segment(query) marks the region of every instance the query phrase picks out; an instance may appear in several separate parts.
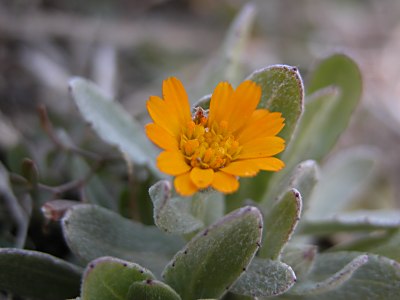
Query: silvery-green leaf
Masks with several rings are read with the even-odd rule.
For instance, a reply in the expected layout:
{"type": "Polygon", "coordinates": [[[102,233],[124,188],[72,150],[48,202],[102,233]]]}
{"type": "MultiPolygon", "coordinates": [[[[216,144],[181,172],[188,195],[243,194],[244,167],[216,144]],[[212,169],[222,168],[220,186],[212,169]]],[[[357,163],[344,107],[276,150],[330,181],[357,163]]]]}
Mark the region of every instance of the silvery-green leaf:
{"type": "Polygon", "coordinates": [[[330,114],[339,100],[340,94],[337,88],[329,87],[317,91],[313,94],[306,97],[304,113],[299,122],[295,137],[289,145],[282,156],[286,163],[288,168],[290,169],[297,163],[303,160],[310,159],[319,160],[322,156],[326,154],[324,139],[330,137],[325,135],[326,128],[325,130],[327,120],[330,120],[330,114]]]}
{"type": "Polygon", "coordinates": [[[135,282],[130,286],[128,294],[126,298],[128,300],[137,300],[141,299],[150,300],[181,300],[181,297],[170,287],[164,283],[160,281],[154,280],[143,280],[145,281],[135,282]]]}
{"type": "Polygon", "coordinates": [[[387,257],[395,260],[400,263],[400,230],[398,230],[392,235],[391,235],[389,239],[385,241],[378,244],[378,243],[369,247],[369,252],[387,257]]]}
{"type": "Polygon", "coordinates": [[[237,210],[227,215],[212,225],[200,232],[193,238],[188,243],[182,250],[177,253],[173,259],[167,266],[163,273],[163,277],[166,283],[170,285],[184,300],[203,298],[219,298],[226,292],[248,266],[259,247],[261,241],[262,227],[262,217],[260,211],[254,207],[247,206],[237,210]]]}
{"type": "Polygon", "coordinates": [[[91,124],[94,131],[106,142],[119,148],[121,152],[125,153],[133,162],[142,165],[147,164],[155,173],[161,176],[155,165],[155,159],[157,155],[157,150],[146,137],[144,131],[144,127],[136,121],[115,101],[109,101],[102,91],[93,83],[81,78],[76,77],[70,80],[69,85],[72,96],[84,120],[91,124]]]}
{"type": "Polygon", "coordinates": [[[154,226],[145,226],[137,222],[128,220],[109,210],[93,205],[82,204],[75,206],[68,211],[62,220],[62,228],[65,239],[72,252],[82,259],[85,263],[102,256],[111,256],[135,262],[140,264],[154,272],[157,276],[161,271],[169,260],[182,246],[183,242],[180,238],[169,235],[167,235],[154,226]]]}
{"type": "Polygon", "coordinates": [[[255,297],[266,297],[275,296],[283,293],[293,286],[296,280],[296,276],[291,267],[286,264],[279,261],[255,258],[250,265],[233,286],[230,291],[237,294],[245,295],[255,297]]]}
{"type": "MultiPolygon", "coordinates": [[[[321,263],[318,259],[315,268],[310,276],[312,280],[305,281],[296,285],[290,292],[291,294],[300,295],[310,295],[321,294],[332,291],[339,288],[340,286],[351,278],[355,271],[356,271],[361,267],[368,262],[368,255],[359,255],[353,259],[348,263],[336,272],[328,277],[320,281],[315,281],[323,276],[317,272],[321,271],[317,268],[320,267],[319,263],[323,264],[328,262],[321,263]]],[[[320,273],[326,273],[325,270],[320,273]]]]}
{"type": "Polygon", "coordinates": [[[263,243],[258,254],[261,257],[275,260],[279,258],[285,245],[286,245],[294,231],[300,218],[302,207],[301,195],[297,190],[293,189],[287,192],[282,198],[278,200],[268,212],[264,216],[264,222],[265,228],[263,236],[263,243]]]}
{"type": "Polygon", "coordinates": [[[351,116],[361,97],[362,85],[362,80],[360,70],[356,63],[348,56],[341,53],[336,53],[322,60],[317,64],[312,72],[307,85],[307,95],[311,95],[319,90],[329,87],[333,87],[339,91],[339,97],[336,102],[331,100],[332,104],[326,103],[334,107],[328,108],[329,112],[321,123],[312,125],[319,129],[317,133],[313,132],[314,136],[308,136],[307,139],[315,139],[319,143],[314,143],[315,149],[311,152],[312,156],[308,157],[303,157],[300,159],[311,159],[320,160],[332,147],[335,143],[337,139],[347,126],[351,116]]]}
{"type": "Polygon", "coordinates": [[[387,257],[396,261],[400,263],[400,229],[392,230],[379,234],[374,233],[351,241],[352,242],[344,243],[340,244],[330,249],[330,251],[363,251],[387,257]]]}
{"type": "Polygon", "coordinates": [[[187,234],[203,227],[204,225],[202,221],[196,218],[190,213],[191,199],[178,197],[171,198],[171,186],[170,181],[162,180],[150,187],[149,192],[151,198],[153,202],[154,210],[154,222],[160,229],[166,232],[180,234],[187,234]]]}
{"type": "Polygon", "coordinates": [[[368,175],[372,172],[376,159],[376,153],[367,148],[354,148],[339,153],[328,161],[321,170],[321,174],[319,182],[314,189],[309,202],[309,209],[306,214],[307,218],[321,218],[333,215],[342,210],[349,205],[350,201],[363,186],[366,185],[370,177],[368,175]]]}
{"type": "Polygon", "coordinates": [[[400,211],[396,210],[357,210],[359,211],[341,212],[328,217],[319,218],[315,216],[304,221],[302,228],[302,233],[307,234],[326,234],[338,232],[361,231],[370,231],[386,229],[394,229],[400,227],[400,211]]]}
{"type": "Polygon", "coordinates": [[[111,257],[101,257],[89,263],[84,273],[82,285],[81,296],[81,300],[117,300],[126,299],[131,285],[135,282],[140,282],[144,280],[150,280],[155,279],[154,275],[149,271],[142,267],[134,263],[111,257]]]}
{"type": "Polygon", "coordinates": [[[288,190],[294,188],[298,190],[302,196],[303,206],[303,210],[307,208],[309,199],[316,184],[319,179],[319,168],[316,162],[311,160],[310,160],[299,163],[293,170],[290,174],[285,173],[282,177],[280,173],[275,174],[271,179],[270,187],[265,194],[262,199],[260,205],[264,211],[268,211],[273,204],[284,193],[288,190]]]}
{"type": "Polygon", "coordinates": [[[311,269],[314,263],[315,258],[317,254],[317,246],[311,245],[296,244],[294,245],[289,245],[284,248],[281,258],[282,261],[291,266],[295,273],[298,279],[302,279],[307,276],[311,269]]]}
{"type": "Polygon", "coordinates": [[[203,222],[205,226],[208,226],[215,222],[219,219],[222,218],[225,212],[225,198],[223,194],[212,189],[202,191],[198,192],[192,197],[191,206],[191,212],[195,217],[203,222]]]}
{"type": "Polygon", "coordinates": [[[262,96],[258,108],[262,108],[267,109],[272,112],[280,112],[285,119],[285,126],[279,134],[280,137],[284,138],[287,144],[288,144],[292,137],[295,128],[303,110],[304,90],[303,81],[297,68],[295,67],[284,65],[275,65],[257,70],[250,75],[247,79],[254,81],[262,87],[262,96]]]}
{"type": "MultiPolygon", "coordinates": [[[[284,139],[287,144],[289,144],[299,119],[303,110],[304,88],[302,79],[297,68],[285,65],[274,65],[257,70],[250,75],[247,79],[255,82],[261,86],[262,90],[261,99],[258,108],[267,109],[273,112],[280,112],[285,119],[285,127],[278,135],[284,139]]],[[[285,172],[285,168],[277,173],[261,171],[255,178],[242,178],[239,191],[228,198],[228,204],[233,201],[239,202],[249,198],[258,202],[262,201],[269,184],[271,177],[277,176],[281,172],[285,172]]]]}
{"type": "Polygon", "coordinates": [[[396,299],[400,293],[400,265],[394,261],[387,258],[375,255],[356,252],[339,252],[322,254],[317,257],[314,267],[310,275],[308,280],[294,286],[290,291],[291,294],[296,294],[304,297],[296,297],[288,299],[308,299],[313,300],[320,299],[333,300],[350,299],[355,300],[378,299],[396,299]]]}
{"type": "Polygon", "coordinates": [[[20,249],[2,248],[0,251],[0,290],[4,290],[10,292],[15,295],[27,297],[31,299],[46,300],[61,300],[66,298],[75,297],[79,294],[81,272],[82,270],[78,267],[60,259],[45,253],[20,249]]]}

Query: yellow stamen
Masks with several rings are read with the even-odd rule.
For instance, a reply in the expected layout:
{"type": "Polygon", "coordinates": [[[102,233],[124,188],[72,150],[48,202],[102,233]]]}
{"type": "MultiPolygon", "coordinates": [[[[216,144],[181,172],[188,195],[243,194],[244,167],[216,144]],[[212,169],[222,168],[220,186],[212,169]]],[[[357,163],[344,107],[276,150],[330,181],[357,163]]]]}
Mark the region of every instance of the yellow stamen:
{"type": "Polygon", "coordinates": [[[220,124],[208,124],[208,119],[203,115],[200,117],[195,117],[194,120],[188,123],[186,128],[183,129],[180,144],[180,148],[188,164],[193,167],[197,167],[205,169],[210,168],[214,169],[215,171],[226,166],[239,155],[241,148],[238,141],[235,138],[228,130],[228,123],[225,121],[221,121],[220,124]]]}

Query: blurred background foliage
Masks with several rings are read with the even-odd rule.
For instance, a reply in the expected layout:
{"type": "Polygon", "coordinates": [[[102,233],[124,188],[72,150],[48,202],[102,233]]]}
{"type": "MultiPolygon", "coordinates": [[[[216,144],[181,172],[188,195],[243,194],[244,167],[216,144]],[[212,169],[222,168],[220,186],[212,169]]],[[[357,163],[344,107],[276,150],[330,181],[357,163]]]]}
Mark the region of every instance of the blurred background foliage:
{"type": "MultiPolygon", "coordinates": [[[[50,200],[61,199],[88,202],[93,198],[101,205],[134,219],[141,217],[143,223],[152,224],[151,214],[141,213],[152,209],[150,200],[139,205],[135,197],[149,197],[141,187],[145,170],[129,168],[116,150],[102,142],[83,121],[69,95],[67,86],[69,78],[76,75],[93,80],[109,95],[119,100],[129,113],[146,123],[145,103],[149,95],[160,94],[161,80],[176,75],[190,88],[201,78],[203,68],[218,50],[229,24],[245,2],[230,0],[183,0],[177,1],[155,0],[116,1],[0,0],[0,161],[12,174],[10,179],[15,193],[24,209],[32,215],[26,247],[66,258],[69,253],[59,232],[59,225],[48,220],[58,219],[57,215],[49,215],[44,219],[39,209],[50,200]]],[[[400,2],[395,0],[381,1],[320,1],[260,0],[253,2],[257,5],[255,25],[241,61],[243,75],[267,65],[280,63],[297,66],[306,82],[308,70],[317,59],[335,51],[342,51],[353,57],[361,67],[364,81],[362,101],[352,118],[349,128],[341,137],[334,151],[357,145],[374,146],[380,154],[374,181],[359,196],[369,208],[383,208],[400,207],[400,87],[399,79],[400,23],[398,16],[400,2]]],[[[0,247],[13,246],[16,228],[29,228],[25,225],[14,226],[15,222],[24,222],[17,209],[8,207],[6,200],[0,203],[0,247]]],[[[63,202],[50,210],[53,214],[58,210],[62,211],[71,203],[63,202]]]]}

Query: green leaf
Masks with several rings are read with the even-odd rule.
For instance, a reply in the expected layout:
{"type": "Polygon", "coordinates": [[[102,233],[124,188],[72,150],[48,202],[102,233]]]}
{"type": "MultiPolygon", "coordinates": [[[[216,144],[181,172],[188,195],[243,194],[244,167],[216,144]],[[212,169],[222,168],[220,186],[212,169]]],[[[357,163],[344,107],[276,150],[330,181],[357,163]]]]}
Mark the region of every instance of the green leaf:
{"type": "Polygon", "coordinates": [[[315,161],[309,160],[302,162],[295,167],[290,174],[285,174],[280,172],[272,176],[270,186],[266,193],[263,197],[260,205],[265,212],[270,210],[270,209],[279,198],[290,189],[294,188],[298,190],[302,196],[303,206],[303,210],[307,208],[308,202],[314,188],[319,178],[319,170],[318,166],[315,161]]]}
{"type": "Polygon", "coordinates": [[[343,231],[343,232],[358,231],[370,231],[386,229],[392,229],[400,227],[400,211],[392,210],[393,211],[381,210],[358,210],[360,211],[341,212],[329,217],[318,218],[314,217],[303,222],[301,234],[328,234],[343,231]]]}
{"type": "Polygon", "coordinates": [[[285,194],[264,216],[264,222],[266,230],[264,232],[263,241],[263,245],[260,250],[258,255],[263,258],[273,259],[274,260],[279,258],[285,245],[286,245],[294,231],[300,218],[302,207],[301,195],[296,189],[292,189],[285,194]]]}
{"type": "Polygon", "coordinates": [[[306,217],[310,219],[317,218],[319,219],[333,215],[341,211],[349,204],[351,200],[362,187],[365,186],[370,178],[368,175],[372,172],[376,159],[376,153],[367,148],[356,148],[349,149],[338,154],[327,162],[322,169],[320,179],[311,196],[310,203],[310,208],[307,212],[306,217]]]}
{"type": "Polygon", "coordinates": [[[296,276],[291,267],[279,261],[259,259],[255,258],[247,269],[234,285],[230,291],[237,294],[245,295],[255,297],[269,297],[278,295],[283,293],[293,286],[296,280],[296,276]]]}
{"type": "Polygon", "coordinates": [[[253,72],[247,79],[251,80],[259,84],[262,89],[262,96],[258,108],[262,108],[267,109],[273,112],[280,112],[285,119],[285,126],[279,135],[286,140],[287,145],[292,137],[295,128],[303,110],[303,104],[304,92],[303,81],[297,68],[295,67],[284,65],[273,65],[253,72]]]}
{"type": "Polygon", "coordinates": [[[331,114],[336,105],[339,100],[340,94],[337,88],[329,87],[318,91],[306,98],[304,113],[301,118],[295,136],[283,154],[282,157],[286,164],[286,168],[290,169],[296,164],[303,160],[309,159],[320,160],[326,153],[326,139],[333,138],[325,133],[336,125],[326,122],[331,119],[331,114]]]}
{"type": "Polygon", "coordinates": [[[144,133],[144,127],[130,116],[126,112],[118,103],[107,98],[101,90],[93,83],[78,77],[70,80],[69,86],[73,98],[83,118],[92,125],[93,130],[106,142],[112,145],[118,146],[121,152],[126,154],[133,162],[142,165],[147,164],[156,175],[163,177],[156,168],[155,164],[157,153],[156,149],[147,138],[144,133]]]}
{"type": "Polygon", "coordinates": [[[224,294],[247,267],[259,247],[262,231],[262,217],[260,211],[254,207],[246,206],[231,213],[196,235],[182,250],[177,253],[173,259],[167,266],[163,274],[166,283],[170,285],[184,300],[188,300],[201,298],[219,298],[224,294]]]}
{"type": "Polygon", "coordinates": [[[184,234],[192,232],[203,227],[204,224],[189,213],[190,210],[191,200],[185,198],[177,197],[171,198],[171,185],[169,181],[162,180],[150,187],[149,192],[151,198],[153,202],[154,210],[154,222],[162,231],[179,234],[184,234]]]}
{"type": "Polygon", "coordinates": [[[280,259],[287,264],[292,267],[296,275],[297,279],[302,279],[308,275],[314,263],[315,258],[317,253],[317,246],[313,245],[303,245],[288,245],[284,250],[280,259]]]}
{"type": "Polygon", "coordinates": [[[203,96],[206,91],[211,92],[219,82],[224,81],[230,82],[234,85],[237,85],[243,77],[240,69],[241,57],[244,51],[249,38],[255,15],[255,6],[252,4],[247,4],[242,9],[231,25],[229,29],[223,44],[220,50],[214,58],[206,65],[204,69],[200,71],[200,75],[197,81],[190,89],[191,98],[197,99],[203,96]]]}
{"type": "Polygon", "coordinates": [[[34,251],[6,248],[0,249],[0,290],[4,290],[19,296],[43,300],[55,300],[75,297],[79,295],[81,269],[60,259],[44,253],[34,251]]]}
{"type": "Polygon", "coordinates": [[[135,282],[145,280],[150,280],[154,279],[154,275],[151,272],[136,264],[115,258],[111,257],[101,257],[91,262],[87,267],[84,274],[83,279],[81,297],[82,300],[117,300],[126,299],[131,285],[135,282]]]}
{"type": "MultiPolygon", "coordinates": [[[[361,255],[356,257],[339,270],[333,274],[329,274],[329,277],[328,277],[321,281],[315,282],[316,281],[311,281],[300,283],[293,288],[290,292],[291,294],[304,295],[308,295],[325,293],[334,290],[347,281],[351,278],[354,273],[361,267],[368,262],[368,255],[361,255]]],[[[315,268],[314,272],[309,275],[314,279],[312,280],[320,279],[322,274],[318,274],[320,265],[317,264],[320,261],[317,261],[315,268]]],[[[324,269],[321,273],[327,273],[324,269]]],[[[328,268],[332,268],[333,266],[328,265],[328,268]]],[[[323,261],[324,265],[328,262],[324,262],[323,261]]]]}
{"type": "Polygon", "coordinates": [[[369,254],[369,255],[356,252],[339,252],[319,255],[316,260],[313,270],[310,274],[309,281],[295,285],[289,292],[301,295],[307,295],[306,299],[322,299],[331,300],[350,299],[354,300],[377,299],[396,299],[400,292],[400,265],[393,261],[384,257],[369,254]]]}
{"type": "Polygon", "coordinates": [[[400,263],[400,229],[392,230],[381,235],[373,234],[352,241],[348,243],[344,243],[330,249],[330,251],[341,251],[345,250],[350,251],[363,251],[387,257],[396,261],[400,263]]]}
{"type": "Polygon", "coordinates": [[[126,299],[129,300],[143,299],[150,300],[180,300],[181,298],[173,289],[164,283],[156,280],[146,280],[139,282],[134,282],[130,287],[128,295],[126,299]]]}
{"type": "Polygon", "coordinates": [[[391,235],[389,239],[386,241],[370,246],[368,251],[372,253],[388,257],[395,260],[400,263],[400,230],[397,230],[395,234],[391,235]]]}
{"type": "MultiPolygon", "coordinates": [[[[281,112],[285,120],[285,126],[279,134],[280,137],[284,138],[287,144],[289,144],[299,119],[303,110],[303,103],[304,93],[303,82],[297,68],[284,65],[274,65],[256,71],[250,75],[247,79],[251,80],[259,84],[262,89],[262,96],[258,107],[269,110],[273,112],[281,112]]],[[[232,200],[235,202],[250,198],[258,202],[262,200],[264,195],[268,189],[270,178],[280,173],[264,172],[260,172],[255,178],[245,178],[241,179],[241,184],[238,192],[228,198],[228,203],[232,200]]]]}
{"type": "Polygon", "coordinates": [[[203,191],[197,192],[192,198],[191,212],[195,217],[203,222],[205,226],[209,226],[221,218],[222,218],[225,212],[225,198],[223,194],[212,189],[208,189],[203,191]]]}
{"type": "Polygon", "coordinates": [[[92,205],[76,205],[67,212],[62,221],[62,228],[65,239],[72,252],[82,259],[85,263],[102,256],[112,256],[139,263],[152,271],[156,274],[160,274],[162,269],[169,260],[183,244],[183,241],[179,238],[164,234],[154,226],[145,226],[139,223],[128,220],[113,212],[103,208],[92,205]]]}
{"type": "Polygon", "coordinates": [[[321,89],[329,87],[337,88],[340,94],[339,98],[331,104],[333,107],[328,109],[329,111],[323,123],[313,124],[319,129],[317,134],[313,137],[308,137],[308,140],[314,138],[319,142],[313,144],[317,147],[312,153],[313,156],[301,158],[304,159],[314,159],[319,160],[329,151],[336,142],[337,139],[347,126],[351,116],[361,97],[362,87],[362,81],[360,69],[354,61],[349,56],[339,53],[330,56],[324,59],[317,64],[309,79],[307,86],[307,94],[310,95],[321,89]]]}

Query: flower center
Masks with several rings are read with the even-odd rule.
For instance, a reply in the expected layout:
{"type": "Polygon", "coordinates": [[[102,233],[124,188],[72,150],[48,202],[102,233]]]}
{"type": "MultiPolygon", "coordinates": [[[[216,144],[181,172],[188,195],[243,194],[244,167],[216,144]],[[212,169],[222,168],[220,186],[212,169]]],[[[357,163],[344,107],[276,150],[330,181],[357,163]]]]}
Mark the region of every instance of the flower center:
{"type": "Polygon", "coordinates": [[[226,166],[238,156],[241,150],[239,143],[235,138],[228,130],[228,125],[226,121],[218,123],[209,124],[207,117],[202,114],[200,115],[196,114],[193,120],[189,122],[185,128],[183,128],[180,141],[180,149],[184,156],[187,163],[193,167],[197,167],[205,169],[212,169],[217,170],[226,166]]]}

